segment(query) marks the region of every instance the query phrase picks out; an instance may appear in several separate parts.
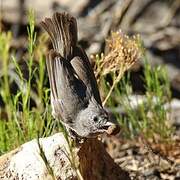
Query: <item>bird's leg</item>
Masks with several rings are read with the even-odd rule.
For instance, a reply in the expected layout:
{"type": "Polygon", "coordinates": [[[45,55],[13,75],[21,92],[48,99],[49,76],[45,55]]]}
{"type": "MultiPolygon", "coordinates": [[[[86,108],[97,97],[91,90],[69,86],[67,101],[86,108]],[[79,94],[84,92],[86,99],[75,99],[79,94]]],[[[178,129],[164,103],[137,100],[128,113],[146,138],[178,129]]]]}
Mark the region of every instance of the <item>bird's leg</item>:
{"type": "Polygon", "coordinates": [[[69,136],[75,143],[77,145],[81,144],[82,143],[87,139],[85,138],[83,138],[78,135],[75,131],[70,128],[66,126],[66,129],[69,136]]]}

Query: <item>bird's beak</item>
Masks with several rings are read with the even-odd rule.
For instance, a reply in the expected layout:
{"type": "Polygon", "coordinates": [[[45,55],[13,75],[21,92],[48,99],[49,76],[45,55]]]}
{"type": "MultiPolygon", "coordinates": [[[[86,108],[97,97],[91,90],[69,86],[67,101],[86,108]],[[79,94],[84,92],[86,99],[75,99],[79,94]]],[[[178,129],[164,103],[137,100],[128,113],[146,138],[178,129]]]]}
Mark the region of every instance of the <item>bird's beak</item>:
{"type": "Polygon", "coordinates": [[[110,126],[115,124],[109,121],[107,121],[106,124],[106,126],[110,126]]]}
{"type": "Polygon", "coordinates": [[[104,130],[108,130],[109,127],[115,124],[111,122],[106,122],[105,124],[100,127],[100,129],[104,130]]]}
{"type": "Polygon", "coordinates": [[[111,135],[115,135],[120,132],[120,126],[117,124],[111,122],[107,122],[104,127],[106,127],[103,129],[105,129],[107,134],[111,135]]]}

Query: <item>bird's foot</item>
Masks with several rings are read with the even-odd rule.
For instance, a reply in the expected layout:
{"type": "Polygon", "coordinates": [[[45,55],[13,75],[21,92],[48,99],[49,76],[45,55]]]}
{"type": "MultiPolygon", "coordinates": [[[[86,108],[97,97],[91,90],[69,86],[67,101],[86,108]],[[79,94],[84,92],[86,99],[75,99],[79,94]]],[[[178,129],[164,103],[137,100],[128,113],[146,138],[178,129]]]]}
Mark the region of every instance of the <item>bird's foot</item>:
{"type": "Polygon", "coordinates": [[[83,138],[78,135],[75,131],[69,128],[66,128],[69,136],[73,141],[75,145],[75,146],[79,146],[80,144],[85,143],[83,142],[87,139],[85,138],[83,138]]]}

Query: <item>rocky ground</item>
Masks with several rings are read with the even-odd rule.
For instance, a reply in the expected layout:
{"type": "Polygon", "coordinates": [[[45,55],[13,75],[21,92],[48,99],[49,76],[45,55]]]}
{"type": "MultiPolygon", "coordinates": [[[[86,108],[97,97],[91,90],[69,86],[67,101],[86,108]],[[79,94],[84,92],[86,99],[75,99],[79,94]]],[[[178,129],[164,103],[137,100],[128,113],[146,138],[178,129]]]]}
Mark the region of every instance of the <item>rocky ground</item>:
{"type": "Polygon", "coordinates": [[[116,163],[120,165],[124,169],[130,173],[131,179],[135,179],[144,180],[142,179],[155,180],[161,179],[170,180],[176,180],[180,179],[180,142],[178,137],[174,137],[174,141],[168,143],[170,144],[161,143],[157,143],[157,144],[144,141],[142,137],[131,141],[123,140],[119,137],[115,137],[111,138],[105,138],[105,145],[107,145],[107,149],[110,154],[114,159],[116,163]]]}
{"type": "MultiPolygon", "coordinates": [[[[131,140],[123,139],[121,132],[119,135],[112,137],[106,137],[108,136],[102,137],[107,150],[113,158],[118,165],[123,169],[129,172],[131,179],[135,179],[144,180],[142,179],[155,180],[161,179],[170,180],[176,180],[180,179],[180,137],[179,139],[180,133],[180,121],[179,117],[180,105],[180,101],[177,99],[173,99],[170,104],[172,110],[168,116],[171,117],[169,120],[175,130],[173,135],[171,139],[160,140],[158,136],[154,138],[154,140],[151,139],[147,140],[142,134],[138,137],[131,140]]],[[[135,109],[139,105],[145,100],[143,96],[133,97],[128,97],[132,100],[130,104],[135,109]]],[[[117,108],[116,112],[123,113],[123,109],[117,108]]],[[[166,109],[170,106],[165,105],[166,109]]]]}

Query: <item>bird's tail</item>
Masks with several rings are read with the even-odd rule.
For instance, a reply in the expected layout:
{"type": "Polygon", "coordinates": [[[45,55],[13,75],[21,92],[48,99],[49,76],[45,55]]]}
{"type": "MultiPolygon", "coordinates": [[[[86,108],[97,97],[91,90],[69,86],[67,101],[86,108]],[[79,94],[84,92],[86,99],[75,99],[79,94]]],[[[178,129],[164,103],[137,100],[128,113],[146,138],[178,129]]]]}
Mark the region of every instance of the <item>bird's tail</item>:
{"type": "Polygon", "coordinates": [[[70,15],[66,13],[55,13],[52,18],[46,18],[45,20],[41,22],[42,27],[47,31],[50,37],[55,51],[61,54],[61,56],[67,59],[71,59],[73,56],[73,50],[77,43],[77,23],[75,18],[70,15]]]}

